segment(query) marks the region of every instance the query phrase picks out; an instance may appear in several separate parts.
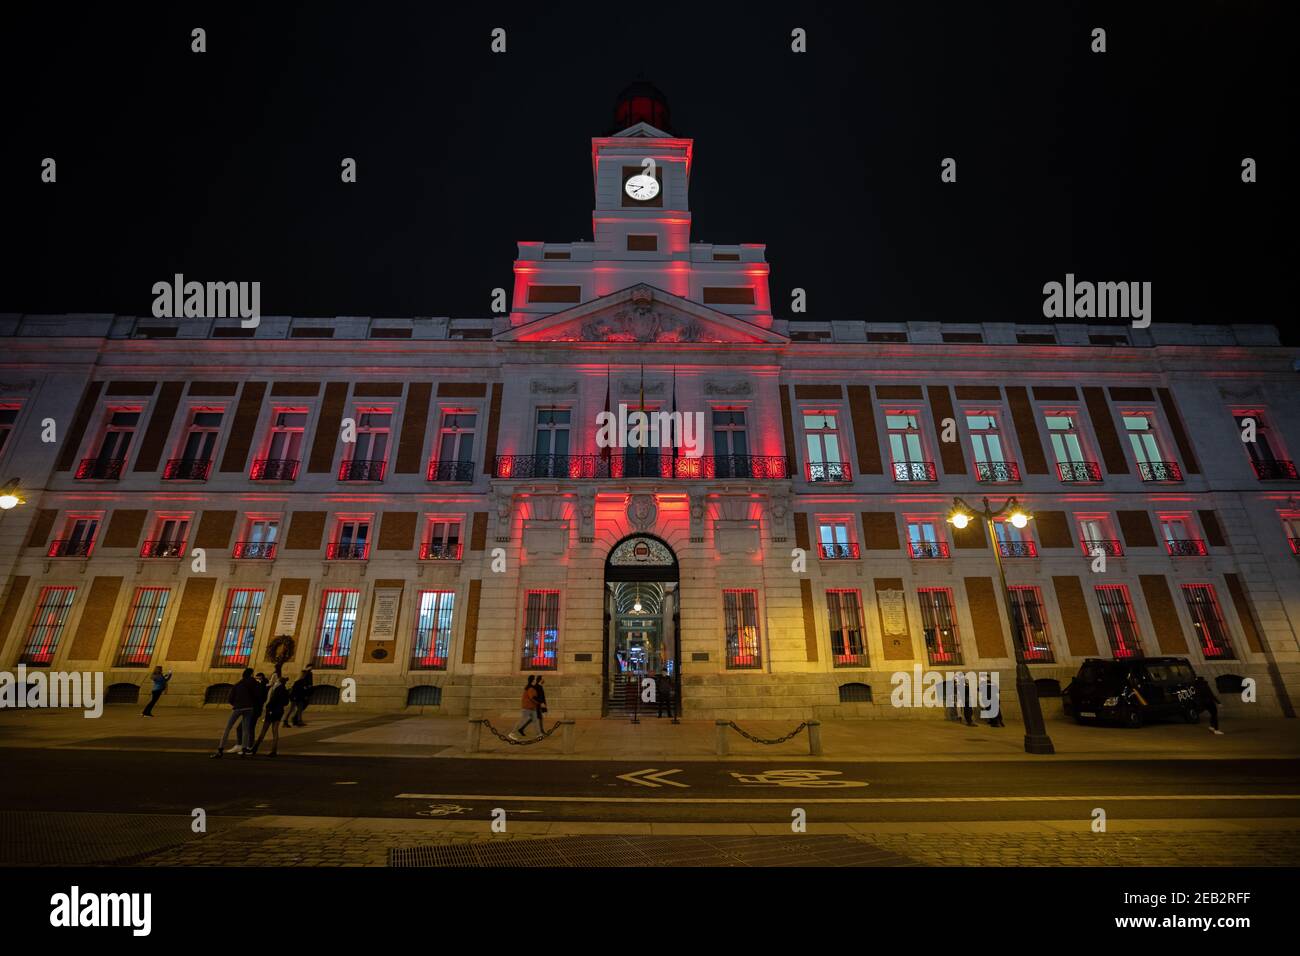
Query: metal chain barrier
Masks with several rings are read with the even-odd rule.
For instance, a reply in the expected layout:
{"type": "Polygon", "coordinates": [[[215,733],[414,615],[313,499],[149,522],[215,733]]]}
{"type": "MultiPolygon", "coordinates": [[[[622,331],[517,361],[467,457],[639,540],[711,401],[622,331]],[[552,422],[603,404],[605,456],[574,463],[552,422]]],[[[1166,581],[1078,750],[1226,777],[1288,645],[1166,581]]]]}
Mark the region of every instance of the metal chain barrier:
{"type": "Polygon", "coordinates": [[[736,731],[743,737],[752,742],[768,745],[774,745],[786,742],[793,738],[810,725],[806,722],[802,722],[793,730],[789,733],[781,737],[773,739],[766,739],[755,736],[747,732],[740,727],[733,721],[728,721],[727,725],[736,731]]]}
{"type": "Polygon", "coordinates": [[[523,746],[535,744],[544,740],[555,734],[561,727],[561,723],[554,723],[552,729],[534,737],[515,740],[497,730],[488,719],[482,719],[478,722],[490,731],[496,737],[507,744],[523,746]]]}

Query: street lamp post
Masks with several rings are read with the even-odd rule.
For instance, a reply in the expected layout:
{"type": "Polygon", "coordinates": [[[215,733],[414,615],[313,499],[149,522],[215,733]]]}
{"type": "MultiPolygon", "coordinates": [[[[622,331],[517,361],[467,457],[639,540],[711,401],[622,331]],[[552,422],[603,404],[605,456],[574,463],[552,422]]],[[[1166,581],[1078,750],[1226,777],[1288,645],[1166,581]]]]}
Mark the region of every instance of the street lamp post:
{"type": "Polygon", "coordinates": [[[1028,754],[1051,754],[1055,752],[1051,739],[1047,733],[1036,688],[1023,653],[1022,641],[1018,638],[1019,622],[1014,613],[994,522],[1005,514],[1016,528],[1024,527],[1033,516],[1022,510],[1014,497],[1007,500],[1001,508],[994,512],[987,497],[982,498],[982,511],[973,509],[957,496],[952,511],[947,520],[958,530],[964,529],[976,516],[984,519],[999,575],[1003,598],[1011,628],[1012,643],[1016,661],[1016,684],[1018,698],[1025,729],[1024,748],[1028,754]]]}

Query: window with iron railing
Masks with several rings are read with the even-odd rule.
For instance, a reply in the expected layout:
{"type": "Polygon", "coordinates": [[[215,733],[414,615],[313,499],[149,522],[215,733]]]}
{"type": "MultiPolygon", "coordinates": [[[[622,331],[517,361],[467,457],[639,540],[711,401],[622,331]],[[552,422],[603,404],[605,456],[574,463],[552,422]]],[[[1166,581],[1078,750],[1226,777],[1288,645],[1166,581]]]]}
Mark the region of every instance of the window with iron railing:
{"type": "Polygon", "coordinates": [[[462,556],[461,521],[457,519],[445,519],[436,518],[428,520],[428,534],[421,546],[420,556],[421,560],[460,560],[462,556]]]}
{"type": "Polygon", "coordinates": [[[864,667],[868,663],[860,595],[857,589],[829,589],[827,594],[828,618],[833,662],[835,667],[864,667]]]}
{"type": "Polygon", "coordinates": [[[214,650],[213,667],[242,667],[249,666],[265,593],[262,589],[230,588],[228,593],[214,650]]]}
{"type": "Polygon", "coordinates": [[[1055,458],[1058,476],[1063,483],[1093,483],[1102,481],[1099,465],[1087,456],[1075,413],[1071,411],[1046,414],[1044,418],[1055,458]]]}
{"type": "Polygon", "coordinates": [[[135,591],[126,619],[123,636],[115,663],[119,667],[146,667],[150,664],[167,607],[170,588],[138,587],[135,591]]]}
{"type": "Polygon", "coordinates": [[[279,523],[278,519],[250,517],[246,524],[243,540],[236,542],[232,556],[239,559],[257,559],[272,560],[276,555],[279,523]]]}
{"type": "Polygon", "coordinates": [[[558,621],[560,592],[556,590],[530,590],[526,593],[524,626],[521,656],[521,670],[556,670],[558,666],[558,621]]]}
{"type": "Polygon", "coordinates": [[[442,590],[425,590],[418,593],[416,629],[413,643],[411,665],[412,669],[435,670],[445,670],[448,662],[454,616],[454,592],[442,590]]]}
{"type": "Polygon", "coordinates": [[[343,519],[338,522],[334,539],[327,547],[327,560],[363,560],[368,559],[370,530],[370,519],[343,519]]]}
{"type": "Polygon", "coordinates": [[[844,559],[855,559],[859,557],[859,547],[853,539],[853,531],[851,520],[847,518],[828,517],[818,519],[818,545],[820,557],[827,560],[844,559]]]}
{"type": "Polygon", "coordinates": [[[1095,589],[1102,618],[1113,656],[1116,660],[1143,656],[1142,643],[1128,589],[1126,585],[1098,585],[1095,589]]]}
{"type": "Polygon", "coordinates": [[[93,457],[82,460],[76,473],[76,479],[115,480],[120,478],[124,470],[132,441],[141,416],[140,408],[109,409],[99,441],[98,450],[93,457]]]}
{"type": "Polygon", "coordinates": [[[1081,547],[1085,556],[1096,557],[1099,553],[1109,557],[1122,557],[1124,552],[1122,544],[1115,536],[1108,516],[1100,515],[1094,516],[1079,515],[1078,520],[1081,547]]]}
{"type": "Polygon", "coordinates": [[[1278,437],[1270,426],[1269,417],[1262,409],[1239,409],[1234,412],[1234,418],[1238,426],[1243,446],[1246,450],[1257,480],[1298,480],[1300,476],[1293,461],[1287,459],[1278,437]]]}
{"type": "Polygon", "coordinates": [[[209,477],[224,415],[221,409],[192,409],[180,450],[179,456],[168,461],[164,467],[163,476],[164,480],[187,480],[202,481],[209,477]]]}
{"type": "Polygon", "coordinates": [[[1018,464],[1008,454],[1001,430],[1000,414],[993,411],[976,411],[965,414],[967,429],[971,438],[976,480],[982,483],[1012,483],[1021,481],[1018,464]]]}
{"type": "Polygon", "coordinates": [[[316,635],[315,653],[312,662],[315,667],[336,669],[345,667],[349,657],[357,616],[360,592],[352,589],[331,589],[323,592],[316,635]]]}
{"type": "Polygon", "coordinates": [[[1025,660],[1032,663],[1050,663],[1054,661],[1047,622],[1047,618],[1040,589],[1035,586],[1010,586],[1009,591],[1015,637],[1025,660]]]}
{"type": "Polygon", "coordinates": [[[838,413],[834,411],[810,411],[803,414],[803,424],[807,448],[805,476],[809,482],[842,483],[852,481],[850,466],[842,458],[839,430],[838,413]]]}
{"type": "Polygon", "coordinates": [[[184,556],[190,520],[186,517],[160,517],[156,523],[153,536],[143,543],[140,554],[141,558],[170,559],[178,559],[184,556]]]}
{"type": "Polygon", "coordinates": [[[928,661],[931,666],[961,664],[962,658],[951,588],[918,588],[918,597],[928,661]]]}
{"type": "Polygon", "coordinates": [[[300,465],[306,424],[308,416],[307,409],[291,408],[278,408],[273,412],[270,429],[263,454],[254,461],[250,477],[254,480],[277,481],[291,481],[296,479],[300,465]]]}
{"type": "Polygon", "coordinates": [[[1213,586],[1208,584],[1188,584],[1181,587],[1203,656],[1208,660],[1230,660],[1235,658],[1228,630],[1219,605],[1213,586]]]}
{"type": "Polygon", "coordinates": [[[727,589],[723,591],[726,652],[726,668],[731,669],[761,669],[761,636],[758,618],[757,591],[748,589],[727,589]]]}
{"type": "Polygon", "coordinates": [[[445,410],[443,414],[438,440],[436,458],[431,462],[427,478],[431,481],[460,482],[472,481],[474,477],[473,459],[477,414],[471,410],[445,410]]]}
{"type": "Polygon", "coordinates": [[[1161,516],[1161,528],[1167,551],[1170,556],[1178,557],[1205,556],[1208,552],[1205,541],[1197,536],[1190,530],[1190,519],[1174,516],[1161,516]]]}
{"type": "Polygon", "coordinates": [[[907,526],[909,556],[914,559],[944,559],[950,556],[948,543],[938,529],[938,521],[929,519],[915,519],[909,518],[907,526]]]}
{"type": "Polygon", "coordinates": [[[18,663],[33,666],[46,666],[51,663],[56,652],[76,594],[76,587],[47,586],[42,587],[18,663]]]}
{"type": "Polygon", "coordinates": [[[355,442],[340,467],[338,481],[366,481],[377,482],[383,480],[386,468],[392,417],[392,408],[366,408],[357,410],[355,442]]]}
{"type": "Polygon", "coordinates": [[[994,528],[1000,555],[1009,558],[1030,558],[1038,556],[1036,546],[1027,529],[1018,528],[1008,520],[1000,519],[994,521],[994,528]]]}
{"type": "Polygon", "coordinates": [[[98,517],[74,516],[67,518],[62,536],[52,541],[47,551],[47,557],[89,557],[93,551],[99,521],[98,517]]]}
{"type": "Polygon", "coordinates": [[[900,482],[930,482],[938,480],[934,462],[926,460],[918,415],[909,411],[897,411],[886,414],[885,419],[894,480],[900,482]]]}
{"type": "Polygon", "coordinates": [[[1123,423],[1131,445],[1140,478],[1145,482],[1182,482],[1182,472],[1177,464],[1161,451],[1163,443],[1158,437],[1153,411],[1122,412],[1123,423]]]}

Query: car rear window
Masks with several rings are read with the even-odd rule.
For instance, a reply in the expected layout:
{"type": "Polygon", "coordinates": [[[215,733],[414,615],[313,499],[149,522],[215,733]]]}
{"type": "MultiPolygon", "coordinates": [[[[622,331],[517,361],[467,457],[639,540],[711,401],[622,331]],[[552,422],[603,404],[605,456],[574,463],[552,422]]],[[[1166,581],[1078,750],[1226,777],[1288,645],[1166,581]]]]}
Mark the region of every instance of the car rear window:
{"type": "Polygon", "coordinates": [[[1095,662],[1097,663],[1084,664],[1081,668],[1077,678],[1081,683],[1098,683],[1106,680],[1111,673],[1112,669],[1109,665],[1103,662],[1095,662]]]}

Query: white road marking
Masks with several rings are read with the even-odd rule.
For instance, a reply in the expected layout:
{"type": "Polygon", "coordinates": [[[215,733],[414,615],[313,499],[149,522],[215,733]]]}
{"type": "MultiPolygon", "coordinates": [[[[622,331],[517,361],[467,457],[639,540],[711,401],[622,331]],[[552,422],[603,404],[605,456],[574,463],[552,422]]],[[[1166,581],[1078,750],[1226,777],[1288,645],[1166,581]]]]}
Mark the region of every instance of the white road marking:
{"type": "Polygon", "coordinates": [[[765,804],[789,805],[792,799],[804,803],[827,804],[897,804],[1055,802],[1096,801],[1163,801],[1300,800],[1300,794],[1200,795],[1120,795],[957,797],[843,798],[819,798],[791,795],[784,798],[697,798],[661,796],[649,797],[551,796],[398,793],[395,799],[462,800],[540,802],[564,803],[569,802],[624,803],[765,804]]]}
{"type": "Polygon", "coordinates": [[[665,779],[666,775],[682,772],[680,768],[674,769],[658,770],[654,768],[650,768],[643,770],[634,771],[616,776],[619,779],[649,787],[657,787],[662,785],[688,788],[690,785],[671,780],[665,779]]]}

